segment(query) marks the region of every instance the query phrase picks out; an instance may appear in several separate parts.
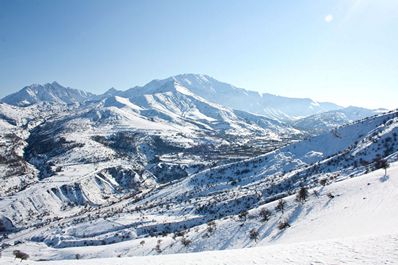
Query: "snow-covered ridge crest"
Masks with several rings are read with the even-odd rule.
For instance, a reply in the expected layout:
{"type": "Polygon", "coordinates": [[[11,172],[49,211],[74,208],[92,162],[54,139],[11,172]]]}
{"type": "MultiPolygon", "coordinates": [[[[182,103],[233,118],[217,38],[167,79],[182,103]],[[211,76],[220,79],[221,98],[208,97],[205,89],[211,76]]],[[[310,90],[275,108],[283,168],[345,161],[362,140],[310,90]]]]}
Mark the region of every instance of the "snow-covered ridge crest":
{"type": "Polygon", "coordinates": [[[1,101],[12,105],[21,106],[27,106],[38,103],[43,102],[53,102],[67,104],[80,103],[93,97],[95,95],[81,90],[65,87],[61,86],[61,85],[54,81],[55,82],[44,84],[45,85],[34,84],[23,88],[19,91],[3,98],[1,101]]]}
{"type": "Polygon", "coordinates": [[[189,74],[182,74],[160,80],[154,80],[142,87],[135,87],[120,93],[128,97],[143,91],[150,91],[169,82],[176,82],[183,86],[196,95],[201,97],[211,102],[235,109],[262,115],[270,118],[287,121],[296,119],[318,113],[330,110],[340,109],[341,107],[335,104],[331,103],[316,102],[310,99],[291,98],[272,95],[265,93],[261,93],[240,88],[234,86],[217,80],[207,75],[189,74]]]}
{"type": "Polygon", "coordinates": [[[265,116],[269,118],[285,121],[294,120],[327,111],[340,109],[343,108],[333,103],[321,102],[317,102],[307,98],[290,98],[252,91],[240,88],[234,86],[217,80],[207,75],[189,74],[182,74],[163,79],[156,79],[141,87],[135,87],[122,91],[113,88],[100,95],[96,95],[79,90],[64,87],[55,82],[43,85],[32,85],[24,88],[20,91],[5,97],[1,101],[10,104],[20,106],[25,106],[41,102],[55,102],[67,104],[96,100],[112,96],[121,96],[126,98],[135,97],[139,95],[161,93],[178,88],[180,93],[194,95],[198,96],[210,102],[234,109],[265,116]]]}

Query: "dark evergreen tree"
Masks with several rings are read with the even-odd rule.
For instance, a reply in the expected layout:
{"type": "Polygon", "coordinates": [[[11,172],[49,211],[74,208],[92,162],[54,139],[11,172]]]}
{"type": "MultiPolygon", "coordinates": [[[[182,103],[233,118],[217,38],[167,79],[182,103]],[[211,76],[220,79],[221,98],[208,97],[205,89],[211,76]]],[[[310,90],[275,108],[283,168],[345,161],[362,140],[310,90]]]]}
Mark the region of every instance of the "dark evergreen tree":
{"type": "Polygon", "coordinates": [[[296,196],[296,200],[299,202],[305,202],[308,197],[309,197],[309,193],[307,188],[303,187],[301,187],[296,196]]]}
{"type": "Polygon", "coordinates": [[[379,159],[376,161],[376,165],[375,165],[377,169],[384,169],[385,171],[385,177],[387,174],[387,170],[390,166],[387,160],[385,159],[379,159]]]}

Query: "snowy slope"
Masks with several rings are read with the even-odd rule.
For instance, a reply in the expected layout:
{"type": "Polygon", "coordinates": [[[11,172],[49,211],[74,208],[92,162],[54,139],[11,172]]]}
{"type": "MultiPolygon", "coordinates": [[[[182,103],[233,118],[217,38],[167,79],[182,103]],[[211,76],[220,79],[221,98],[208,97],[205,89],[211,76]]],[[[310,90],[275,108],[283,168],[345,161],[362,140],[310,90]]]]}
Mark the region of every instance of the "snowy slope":
{"type": "Polygon", "coordinates": [[[30,254],[32,259],[65,258],[74,259],[77,253],[80,258],[121,256],[121,258],[43,262],[39,264],[99,264],[119,263],[128,264],[256,264],[307,264],[311,263],[330,264],[378,264],[382,263],[391,264],[398,262],[398,228],[395,221],[398,217],[398,208],[396,202],[398,198],[398,164],[394,163],[386,176],[381,170],[310,191],[310,197],[303,203],[297,202],[294,195],[285,198],[286,204],[285,212],[273,212],[268,221],[262,221],[258,214],[260,209],[265,208],[274,211],[275,203],[268,203],[249,211],[247,220],[229,218],[216,221],[210,240],[203,238],[208,227],[200,227],[196,230],[188,231],[184,237],[193,242],[185,247],[180,243],[181,237],[162,237],[139,244],[140,239],[106,246],[91,247],[68,248],[57,251],[40,244],[25,244],[13,247],[3,251],[3,259],[0,264],[9,264],[12,249],[21,249],[30,254]],[[159,238],[161,242],[161,248],[165,254],[174,251],[171,249],[178,249],[182,252],[204,249],[223,249],[232,244],[236,247],[254,247],[249,249],[208,252],[193,254],[168,255],[124,258],[139,253],[152,252],[159,238]],[[288,220],[291,226],[282,231],[276,228],[277,223],[284,219],[288,220]],[[259,230],[258,240],[250,239],[249,232],[253,228],[259,230]],[[317,197],[312,193],[317,190],[317,197]],[[333,199],[327,194],[334,194],[333,199]]]}
{"type": "Polygon", "coordinates": [[[309,116],[298,120],[293,122],[293,126],[301,130],[303,130],[315,135],[323,133],[328,131],[334,128],[368,117],[387,111],[382,109],[373,110],[351,106],[349,107],[337,110],[325,112],[309,116]]]}
{"type": "MultiPolygon", "coordinates": [[[[397,253],[397,247],[398,235],[389,235],[337,240],[327,240],[301,243],[285,244],[263,247],[258,247],[246,249],[227,250],[185,254],[180,254],[156,256],[110,258],[82,260],[45,261],[35,262],[31,261],[23,262],[25,264],[66,265],[95,265],[119,264],[134,265],[138,264],[159,265],[180,265],[184,264],[195,265],[219,265],[226,264],[230,265],[253,264],[304,264],[350,264],[354,265],[363,264],[396,264],[398,258],[397,253]]],[[[5,257],[0,260],[0,264],[20,264],[20,262],[10,257],[5,257]]]]}
{"type": "Polygon", "coordinates": [[[27,140],[30,135],[30,130],[41,124],[51,117],[60,113],[67,113],[74,107],[67,107],[63,105],[53,104],[44,102],[38,104],[22,108],[4,103],[0,103],[0,143],[1,147],[0,152],[0,178],[4,181],[0,188],[0,196],[7,194],[11,194],[37,181],[37,170],[24,159],[24,151],[28,144],[27,140]]]}
{"type": "MultiPolygon", "coordinates": [[[[258,157],[245,161],[218,167],[199,173],[186,180],[186,184],[192,191],[189,196],[198,196],[203,193],[215,193],[226,192],[230,197],[233,193],[232,188],[238,184],[247,185],[253,193],[259,192],[265,197],[281,196],[297,188],[301,185],[315,185],[319,179],[321,175],[327,174],[332,180],[341,178],[348,174],[357,175],[370,170],[374,167],[376,158],[386,157],[398,151],[398,114],[396,111],[391,113],[373,117],[336,129],[324,134],[295,143],[258,157]]],[[[223,210],[222,202],[219,206],[223,210]]],[[[172,196],[176,196],[175,191],[172,196]]]]}
{"type": "Polygon", "coordinates": [[[206,129],[220,131],[228,133],[236,134],[237,132],[241,135],[246,134],[251,131],[256,131],[270,137],[276,137],[281,136],[287,133],[292,133],[295,131],[287,125],[281,122],[269,119],[263,116],[251,114],[240,111],[235,111],[225,107],[208,101],[202,97],[198,96],[182,85],[175,81],[168,81],[161,86],[154,89],[151,87],[134,94],[128,99],[135,104],[149,111],[142,111],[141,113],[150,117],[164,118],[178,124],[189,122],[193,125],[198,126],[202,126],[206,129]]]}
{"type": "Polygon", "coordinates": [[[184,74],[182,75],[174,76],[172,78],[188,88],[196,94],[209,100],[232,108],[259,114],[264,115],[271,118],[283,120],[306,116],[317,113],[340,108],[337,104],[318,102],[309,99],[291,98],[273,95],[266,93],[260,93],[239,88],[233,86],[219,81],[209,76],[205,75],[184,74]]]}
{"type": "Polygon", "coordinates": [[[289,98],[265,93],[264,94],[236,87],[226,83],[221,82],[207,75],[191,74],[183,74],[160,80],[154,80],[142,87],[136,87],[120,93],[126,97],[128,97],[147,91],[153,91],[169,82],[174,81],[189,89],[193,93],[209,101],[235,109],[262,115],[272,119],[282,120],[284,121],[307,116],[326,111],[340,109],[341,107],[333,103],[321,102],[317,102],[310,99],[289,98]]]}

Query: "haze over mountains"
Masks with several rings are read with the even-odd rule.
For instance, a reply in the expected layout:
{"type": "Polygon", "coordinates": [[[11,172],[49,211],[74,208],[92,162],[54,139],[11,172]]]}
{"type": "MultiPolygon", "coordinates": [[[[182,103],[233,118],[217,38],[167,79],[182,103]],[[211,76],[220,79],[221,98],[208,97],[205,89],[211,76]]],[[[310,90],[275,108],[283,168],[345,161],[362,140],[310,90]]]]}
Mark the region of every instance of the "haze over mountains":
{"type": "Polygon", "coordinates": [[[398,158],[398,112],[366,109],[357,107],[343,108],[332,103],[320,103],[312,100],[281,97],[244,90],[203,75],[186,74],[150,82],[144,86],[121,91],[112,89],[101,95],[64,87],[55,82],[43,85],[32,85],[2,99],[0,106],[0,177],[3,183],[0,187],[0,230],[3,253],[8,257],[17,249],[25,249],[33,259],[71,259],[165,254],[239,248],[310,240],[333,240],[335,235],[327,232],[334,226],[339,237],[367,237],[374,232],[382,243],[386,231],[397,232],[390,220],[397,216],[396,208],[372,210],[381,200],[393,208],[395,181],[380,177],[383,160],[392,163],[395,175],[398,158]],[[367,228],[345,234],[339,215],[352,224],[367,216],[367,228]],[[301,202],[295,196],[304,188],[309,193],[301,202]],[[347,202],[351,213],[357,213],[354,217],[346,212],[347,202]],[[280,198],[286,203],[280,209],[280,198]],[[389,191],[380,195],[380,190],[389,191]]]}

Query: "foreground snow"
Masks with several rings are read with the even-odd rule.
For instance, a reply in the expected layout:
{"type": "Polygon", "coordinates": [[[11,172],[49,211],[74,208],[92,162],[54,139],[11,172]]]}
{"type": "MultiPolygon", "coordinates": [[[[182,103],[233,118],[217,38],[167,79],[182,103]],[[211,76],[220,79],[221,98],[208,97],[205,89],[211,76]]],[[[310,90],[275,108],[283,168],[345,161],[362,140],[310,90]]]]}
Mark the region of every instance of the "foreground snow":
{"type": "MultiPolygon", "coordinates": [[[[187,264],[194,265],[227,264],[231,265],[254,264],[398,264],[398,234],[391,235],[371,236],[367,237],[349,238],[341,240],[330,240],[288,244],[284,244],[246,249],[205,252],[199,253],[136,257],[126,258],[113,258],[82,260],[71,260],[38,262],[27,261],[22,264],[70,265],[74,264],[97,265],[111,264],[115,265],[124,264],[168,265],[187,264]]],[[[0,259],[0,264],[19,264],[21,263],[10,258],[0,259]]]]}

